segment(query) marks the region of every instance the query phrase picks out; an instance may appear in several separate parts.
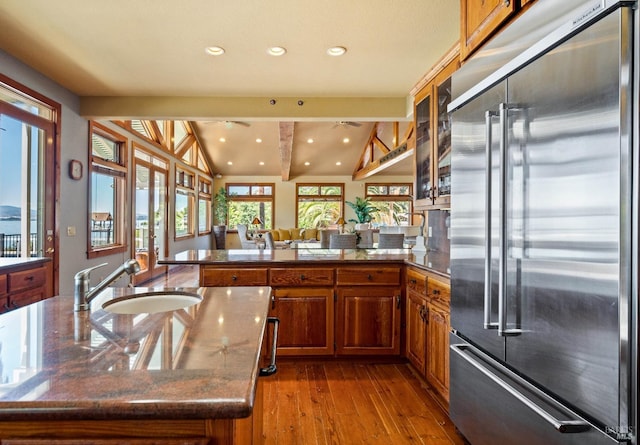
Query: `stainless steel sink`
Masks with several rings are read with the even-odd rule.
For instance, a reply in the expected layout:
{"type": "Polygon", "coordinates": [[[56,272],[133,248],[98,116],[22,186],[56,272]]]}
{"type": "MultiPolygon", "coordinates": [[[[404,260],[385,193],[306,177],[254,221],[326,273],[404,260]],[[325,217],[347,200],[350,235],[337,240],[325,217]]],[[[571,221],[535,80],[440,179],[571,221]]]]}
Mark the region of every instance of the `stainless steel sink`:
{"type": "Polygon", "coordinates": [[[202,301],[202,297],[196,293],[174,290],[169,290],[165,291],[153,291],[128,295],[112,299],[104,303],[101,307],[106,311],[119,314],[131,314],[152,313],[172,311],[189,307],[202,301]]]}

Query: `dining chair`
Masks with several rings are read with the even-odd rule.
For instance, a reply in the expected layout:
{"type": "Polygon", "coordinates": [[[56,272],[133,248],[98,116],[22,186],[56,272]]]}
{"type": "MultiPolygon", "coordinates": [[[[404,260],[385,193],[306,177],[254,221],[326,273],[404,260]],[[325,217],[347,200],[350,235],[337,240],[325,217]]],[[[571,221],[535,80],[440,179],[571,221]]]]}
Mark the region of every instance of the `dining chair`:
{"type": "Polygon", "coordinates": [[[265,232],[263,236],[264,237],[265,245],[265,249],[267,249],[272,250],[276,248],[272,233],[270,232],[265,232]]]}
{"type": "Polygon", "coordinates": [[[335,229],[325,229],[320,231],[320,247],[326,249],[330,247],[330,239],[331,235],[334,235],[339,234],[339,230],[335,229]]]}
{"type": "Polygon", "coordinates": [[[353,234],[334,234],[330,236],[330,243],[329,248],[334,249],[356,249],[357,236],[354,232],[353,234]]]}
{"type": "Polygon", "coordinates": [[[404,238],[404,233],[379,233],[378,249],[392,249],[403,248],[404,238]]]}
{"type": "Polygon", "coordinates": [[[248,238],[248,226],[243,224],[237,224],[237,230],[241,245],[243,249],[256,249],[257,245],[256,241],[248,238]]]}

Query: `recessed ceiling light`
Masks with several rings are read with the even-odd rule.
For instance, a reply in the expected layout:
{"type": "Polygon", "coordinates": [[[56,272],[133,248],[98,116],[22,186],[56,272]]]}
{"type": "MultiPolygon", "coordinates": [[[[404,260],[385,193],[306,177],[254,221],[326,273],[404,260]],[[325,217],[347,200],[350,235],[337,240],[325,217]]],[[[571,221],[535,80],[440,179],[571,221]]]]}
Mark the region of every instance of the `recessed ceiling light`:
{"type": "Polygon", "coordinates": [[[335,57],[344,55],[345,54],[347,50],[345,47],[341,46],[335,46],[327,49],[327,54],[331,56],[335,56],[335,57]]]}
{"type": "Polygon", "coordinates": [[[223,55],[225,53],[225,49],[219,46],[211,46],[206,48],[205,47],[205,52],[210,55],[217,56],[223,55]]]}
{"type": "Polygon", "coordinates": [[[311,144],[314,143],[314,139],[310,138],[308,140],[307,138],[307,143],[311,144]]]}
{"type": "Polygon", "coordinates": [[[337,161],[336,164],[338,166],[342,165],[343,164],[339,161],[337,161]]]}
{"type": "Polygon", "coordinates": [[[257,138],[256,141],[256,143],[261,143],[262,141],[262,139],[261,138],[257,138]]]}
{"type": "Polygon", "coordinates": [[[344,143],[346,144],[350,142],[350,139],[347,137],[346,136],[343,140],[343,144],[344,143]]]}
{"type": "Polygon", "coordinates": [[[233,165],[233,162],[232,161],[228,161],[227,164],[229,165],[233,165]]]}
{"type": "Polygon", "coordinates": [[[218,139],[220,140],[218,141],[222,142],[226,142],[226,139],[223,137],[222,137],[218,139]]]}
{"type": "Polygon", "coordinates": [[[260,160],[259,165],[264,166],[265,164],[262,160],[261,162],[260,160]]]}
{"type": "Polygon", "coordinates": [[[305,166],[309,166],[310,165],[310,161],[309,163],[308,161],[304,163],[305,166]]]}
{"type": "Polygon", "coordinates": [[[285,54],[287,50],[283,47],[279,46],[274,46],[267,49],[267,53],[270,55],[275,56],[281,56],[285,54]]]}

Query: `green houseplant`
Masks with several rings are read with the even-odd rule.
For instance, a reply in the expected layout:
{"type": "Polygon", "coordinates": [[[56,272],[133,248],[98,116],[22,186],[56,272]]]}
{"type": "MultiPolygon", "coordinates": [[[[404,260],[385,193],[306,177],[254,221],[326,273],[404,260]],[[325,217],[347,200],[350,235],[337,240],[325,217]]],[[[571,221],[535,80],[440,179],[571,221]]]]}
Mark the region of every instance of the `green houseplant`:
{"type": "Polygon", "coordinates": [[[219,191],[214,195],[213,206],[214,222],[213,231],[216,243],[216,249],[225,249],[226,241],[226,229],[228,210],[228,196],[224,187],[220,187],[219,191]]]}
{"type": "Polygon", "coordinates": [[[360,223],[370,223],[372,219],[372,214],[376,211],[375,207],[370,204],[370,198],[364,198],[356,197],[355,202],[346,201],[346,204],[353,209],[356,215],[357,219],[349,219],[349,222],[360,223]]]}

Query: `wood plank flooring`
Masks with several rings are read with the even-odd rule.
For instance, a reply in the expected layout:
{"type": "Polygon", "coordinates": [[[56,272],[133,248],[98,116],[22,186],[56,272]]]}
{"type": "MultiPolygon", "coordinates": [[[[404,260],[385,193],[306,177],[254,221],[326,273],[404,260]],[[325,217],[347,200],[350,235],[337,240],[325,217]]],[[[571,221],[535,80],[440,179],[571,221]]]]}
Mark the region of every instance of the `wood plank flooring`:
{"type": "MultiPolygon", "coordinates": [[[[446,414],[430,395],[430,390],[422,380],[417,377],[408,364],[367,363],[362,361],[303,360],[279,359],[277,374],[264,379],[264,418],[263,445],[387,444],[463,445],[467,443],[456,432],[452,423],[446,414]]],[[[153,286],[189,287],[198,285],[198,267],[187,266],[172,269],[169,274],[161,276],[142,286],[153,286]]]]}

